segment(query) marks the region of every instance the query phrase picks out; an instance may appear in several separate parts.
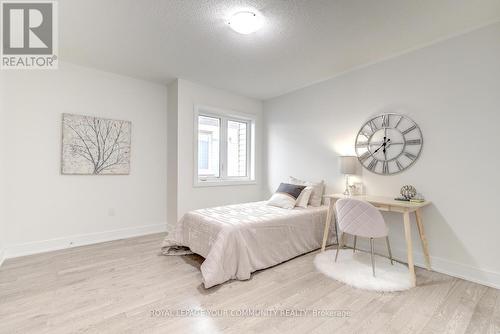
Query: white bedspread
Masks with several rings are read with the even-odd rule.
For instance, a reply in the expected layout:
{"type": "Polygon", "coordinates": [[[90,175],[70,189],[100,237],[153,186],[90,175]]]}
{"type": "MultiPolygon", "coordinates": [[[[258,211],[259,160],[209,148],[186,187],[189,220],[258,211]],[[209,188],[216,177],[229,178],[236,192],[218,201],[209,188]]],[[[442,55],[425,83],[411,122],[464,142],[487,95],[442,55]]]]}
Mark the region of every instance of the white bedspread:
{"type": "Polygon", "coordinates": [[[192,211],[184,215],[178,224],[176,230],[165,238],[162,247],[181,246],[189,247],[191,251],[206,258],[201,267],[204,286],[208,288],[232,279],[244,280],[249,279],[252,272],[272,266],[302,254],[320,248],[327,211],[327,206],[302,208],[295,208],[291,210],[266,205],[267,202],[254,202],[192,211]]]}

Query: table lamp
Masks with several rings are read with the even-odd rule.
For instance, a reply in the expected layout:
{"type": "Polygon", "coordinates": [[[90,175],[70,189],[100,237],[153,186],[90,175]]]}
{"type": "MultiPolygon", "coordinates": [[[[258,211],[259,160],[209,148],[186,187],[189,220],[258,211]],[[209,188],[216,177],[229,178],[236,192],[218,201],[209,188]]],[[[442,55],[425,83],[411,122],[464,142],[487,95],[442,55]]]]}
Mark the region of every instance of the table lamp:
{"type": "Polygon", "coordinates": [[[343,194],[346,195],[350,195],[349,184],[349,175],[355,174],[356,172],[357,157],[353,156],[340,156],[340,172],[345,175],[345,190],[343,194]]]}

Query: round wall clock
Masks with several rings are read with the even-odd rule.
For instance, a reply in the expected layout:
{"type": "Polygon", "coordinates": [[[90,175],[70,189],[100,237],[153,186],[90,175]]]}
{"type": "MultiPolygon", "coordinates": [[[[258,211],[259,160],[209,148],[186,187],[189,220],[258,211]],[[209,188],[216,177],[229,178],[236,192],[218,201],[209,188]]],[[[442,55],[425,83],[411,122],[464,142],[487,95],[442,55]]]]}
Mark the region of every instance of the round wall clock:
{"type": "Polygon", "coordinates": [[[356,138],[355,148],[358,159],[365,168],[374,173],[384,175],[389,175],[399,173],[413,165],[420,155],[423,145],[423,138],[421,130],[415,122],[409,118],[403,115],[392,113],[387,113],[373,118],[366,122],[361,128],[356,138]]]}

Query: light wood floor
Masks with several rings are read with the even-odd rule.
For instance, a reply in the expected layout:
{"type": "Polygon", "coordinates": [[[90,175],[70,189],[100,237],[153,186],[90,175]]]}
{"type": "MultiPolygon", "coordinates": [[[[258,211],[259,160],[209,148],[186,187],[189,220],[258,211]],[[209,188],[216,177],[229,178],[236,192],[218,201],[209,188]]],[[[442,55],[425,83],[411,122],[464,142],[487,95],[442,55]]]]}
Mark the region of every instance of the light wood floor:
{"type": "Polygon", "coordinates": [[[311,253],[253,275],[248,282],[235,281],[207,290],[202,287],[199,269],[201,258],[196,256],[173,257],[159,256],[159,250],[162,234],[140,237],[7,260],[0,269],[0,333],[221,333],[468,333],[500,333],[500,292],[495,289],[421,269],[417,270],[418,287],[403,293],[379,293],[357,290],[332,280],[315,271],[312,263],[315,253],[311,253]],[[307,310],[344,310],[349,312],[349,317],[306,316],[302,317],[172,317],[160,312],[171,310],[190,310],[235,311],[246,309],[307,310]]]}

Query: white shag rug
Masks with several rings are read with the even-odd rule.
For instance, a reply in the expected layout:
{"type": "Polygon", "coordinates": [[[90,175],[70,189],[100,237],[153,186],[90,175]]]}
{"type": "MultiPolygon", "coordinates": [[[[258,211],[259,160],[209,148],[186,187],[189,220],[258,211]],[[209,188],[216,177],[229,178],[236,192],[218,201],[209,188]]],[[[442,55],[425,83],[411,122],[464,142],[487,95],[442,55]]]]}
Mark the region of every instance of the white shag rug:
{"type": "Polygon", "coordinates": [[[336,280],[360,289],[387,292],[401,291],[410,289],[411,285],[409,279],[408,268],[404,265],[395,261],[392,266],[388,258],[375,255],[375,276],[373,278],[370,254],[362,251],[357,250],[353,255],[352,249],[341,249],[336,263],[335,258],[336,249],[332,249],[318,254],[315,258],[314,263],[318,271],[336,280]]]}

